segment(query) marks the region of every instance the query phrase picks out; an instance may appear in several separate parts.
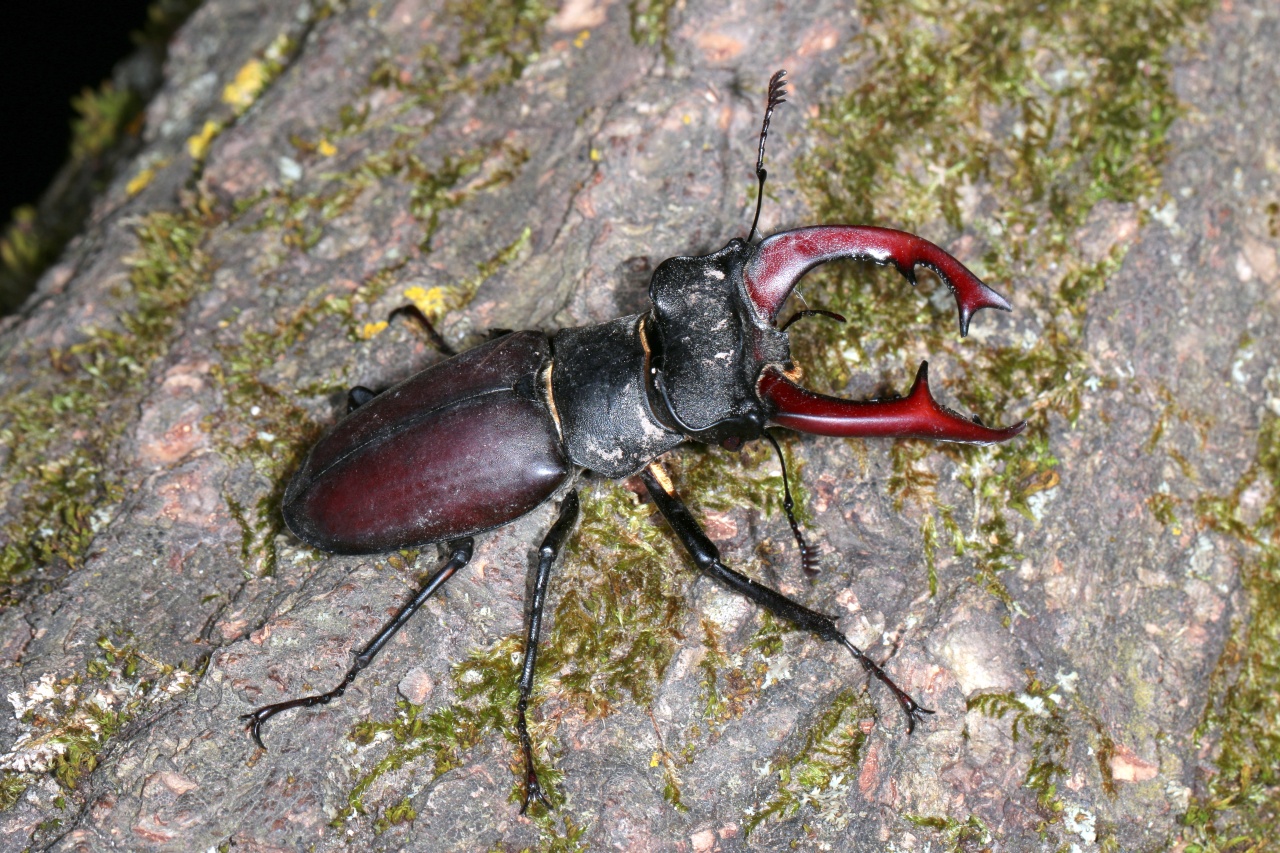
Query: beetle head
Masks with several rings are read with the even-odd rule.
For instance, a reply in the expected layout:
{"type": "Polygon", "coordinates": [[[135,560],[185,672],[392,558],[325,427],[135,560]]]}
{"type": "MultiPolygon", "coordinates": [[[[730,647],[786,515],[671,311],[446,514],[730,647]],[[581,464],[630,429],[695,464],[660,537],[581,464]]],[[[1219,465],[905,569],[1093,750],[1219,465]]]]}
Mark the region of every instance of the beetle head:
{"type": "Polygon", "coordinates": [[[789,350],[787,335],[760,319],[743,290],[743,272],[756,247],[736,238],[715,253],[696,257],[678,257],[665,260],[655,271],[649,287],[653,307],[645,321],[646,344],[650,351],[650,369],[645,372],[654,414],[669,427],[697,441],[719,443],[732,448],[759,437],[772,412],[756,391],[756,382],[765,363],[788,364],[789,350]]]}
{"type": "Polygon", "coordinates": [[[651,362],[646,372],[651,407],[660,421],[690,438],[733,448],[759,436],[769,422],[813,434],[845,436],[907,436],[983,444],[1006,440],[1021,432],[1026,423],[994,430],[941,407],[929,393],[925,364],[906,399],[862,403],[816,394],[797,385],[786,375],[791,371],[789,337],[775,325],[778,312],[802,276],[816,265],[842,257],[893,265],[914,284],[914,267],[928,265],[951,289],[957,301],[961,334],[966,334],[972,314],[985,307],[1010,310],[1009,303],[939,246],[904,232],[875,227],[819,226],[778,233],[754,246],[737,238],[709,256],[670,258],[656,269],[649,288],[653,306],[643,328],[651,362]]]}

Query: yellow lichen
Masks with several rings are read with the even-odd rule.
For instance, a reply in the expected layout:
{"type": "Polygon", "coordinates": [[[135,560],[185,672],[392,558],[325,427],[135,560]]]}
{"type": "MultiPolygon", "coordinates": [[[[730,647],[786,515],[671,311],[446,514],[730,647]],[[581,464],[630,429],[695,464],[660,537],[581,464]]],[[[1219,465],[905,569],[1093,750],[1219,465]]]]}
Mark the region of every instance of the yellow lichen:
{"type": "Polygon", "coordinates": [[[222,129],[221,124],[213,120],[207,120],[199,133],[187,138],[187,151],[194,160],[203,160],[207,153],[212,141],[222,129]]]}
{"type": "Polygon", "coordinates": [[[244,64],[237,72],[233,81],[225,86],[222,93],[222,101],[233,108],[238,114],[250,107],[271,77],[267,64],[258,59],[252,59],[244,64]]]}

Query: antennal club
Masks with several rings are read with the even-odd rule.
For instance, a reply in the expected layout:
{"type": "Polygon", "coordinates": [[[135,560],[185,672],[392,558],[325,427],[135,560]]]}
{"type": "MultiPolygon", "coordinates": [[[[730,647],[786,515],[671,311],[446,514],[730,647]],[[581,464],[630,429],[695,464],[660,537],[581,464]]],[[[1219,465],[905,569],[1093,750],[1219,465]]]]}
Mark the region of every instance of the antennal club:
{"type": "Polygon", "coordinates": [[[756,209],[752,225],[747,240],[749,244],[755,238],[763,200],[763,192],[767,176],[767,172],[763,165],[766,141],[770,121],[773,110],[786,101],[786,70],[778,70],[769,80],[767,103],[760,134],[756,174],[758,181],[758,192],[756,209]]]}

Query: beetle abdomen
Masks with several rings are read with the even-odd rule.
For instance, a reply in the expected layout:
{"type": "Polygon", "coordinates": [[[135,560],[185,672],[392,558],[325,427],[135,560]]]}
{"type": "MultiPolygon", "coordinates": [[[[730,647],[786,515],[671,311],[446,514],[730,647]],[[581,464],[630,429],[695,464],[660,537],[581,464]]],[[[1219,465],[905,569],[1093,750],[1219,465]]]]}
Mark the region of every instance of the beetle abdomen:
{"type": "Polygon", "coordinates": [[[379,395],[343,420],[317,444],[286,490],[283,515],[290,529],[307,543],[338,553],[368,553],[421,545],[466,536],[510,522],[544,502],[565,479],[570,469],[554,423],[537,390],[536,376],[548,355],[547,338],[539,332],[513,333],[434,366],[379,395]]]}

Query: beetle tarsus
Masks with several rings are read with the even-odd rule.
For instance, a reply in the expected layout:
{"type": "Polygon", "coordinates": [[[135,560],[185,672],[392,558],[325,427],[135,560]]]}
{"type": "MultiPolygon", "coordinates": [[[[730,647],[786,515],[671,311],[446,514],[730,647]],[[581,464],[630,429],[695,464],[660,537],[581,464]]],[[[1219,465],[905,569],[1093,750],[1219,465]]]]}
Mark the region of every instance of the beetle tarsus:
{"type": "Polygon", "coordinates": [[[251,713],[242,715],[241,719],[251,721],[250,729],[253,739],[262,750],[267,750],[261,735],[262,725],[270,718],[281,712],[295,708],[329,704],[333,700],[342,696],[349,685],[354,679],[355,675],[363,666],[352,667],[338,687],[326,693],[308,696],[262,707],[251,713]]]}
{"type": "Polygon", "coordinates": [[[523,696],[519,701],[517,706],[518,730],[522,751],[525,771],[524,790],[520,814],[526,814],[528,809],[531,798],[540,802],[549,811],[553,809],[553,805],[543,788],[538,778],[535,766],[531,738],[528,731],[526,716],[527,704],[527,699],[523,696]]]}
{"type": "Polygon", "coordinates": [[[579,501],[576,490],[570,490],[562,502],[557,520],[545,537],[539,549],[539,558],[530,606],[525,651],[519,683],[519,697],[517,705],[517,727],[522,750],[525,769],[525,791],[522,802],[521,815],[526,812],[531,797],[535,797],[550,811],[552,804],[537,778],[531,738],[528,731],[527,710],[534,683],[534,673],[551,568],[578,517],[579,501]]]}
{"type": "Polygon", "coordinates": [[[241,717],[250,722],[251,735],[261,749],[266,750],[261,734],[262,724],[277,714],[294,708],[328,704],[341,697],[360,672],[369,665],[382,648],[407,622],[424,602],[432,595],[458,570],[468,563],[473,553],[473,539],[468,537],[449,542],[451,556],[365,647],[356,654],[354,662],[338,685],[330,691],[267,705],[241,717]]]}
{"type": "Polygon", "coordinates": [[[894,683],[878,664],[847,639],[844,635],[840,635],[839,642],[846,647],[867,672],[883,683],[891,692],[899,704],[907,718],[908,735],[914,731],[915,724],[923,719],[923,715],[931,715],[936,713],[919,705],[913,698],[894,683]]]}

